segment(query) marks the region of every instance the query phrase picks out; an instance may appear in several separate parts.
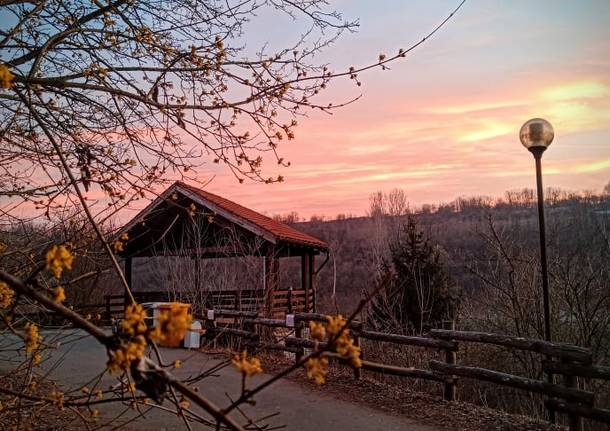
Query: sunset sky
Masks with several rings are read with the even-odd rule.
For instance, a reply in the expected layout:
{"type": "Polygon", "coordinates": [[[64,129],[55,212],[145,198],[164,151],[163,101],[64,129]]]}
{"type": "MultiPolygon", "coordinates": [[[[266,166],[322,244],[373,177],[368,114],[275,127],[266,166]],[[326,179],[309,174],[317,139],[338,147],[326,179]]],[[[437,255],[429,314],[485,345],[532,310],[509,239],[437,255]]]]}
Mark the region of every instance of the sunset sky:
{"type": "MultiPolygon", "coordinates": [[[[292,167],[279,171],[270,160],[266,173],[285,175],[285,183],[269,185],[251,183],[239,184],[226,170],[208,171],[206,164],[200,171],[201,178],[216,174],[207,189],[259,211],[274,214],[296,211],[302,216],[321,214],[332,217],[339,213],[365,214],[369,195],[378,190],[404,189],[413,204],[436,203],[467,195],[499,196],[506,190],[534,186],[534,160],[518,141],[518,131],[523,122],[533,117],[544,117],[553,124],[557,137],[544,157],[545,186],[598,191],[610,180],[610,4],[607,0],[593,1],[468,1],[455,17],[429,41],[386,71],[375,70],[359,76],[364,85],[357,87],[348,79],[335,82],[333,89],[322,97],[336,103],[362,94],[361,100],[330,115],[316,114],[299,121],[295,140],[279,148],[292,167]]],[[[325,52],[321,60],[331,62],[335,71],[372,62],[381,53],[392,54],[422,38],[455,8],[459,1],[342,1],[331,1],[331,6],[360,21],[359,32],[345,35],[325,52]]],[[[250,26],[251,45],[267,40],[276,43],[297,38],[304,29],[285,20],[280,24],[271,17],[262,16],[250,26]]]]}

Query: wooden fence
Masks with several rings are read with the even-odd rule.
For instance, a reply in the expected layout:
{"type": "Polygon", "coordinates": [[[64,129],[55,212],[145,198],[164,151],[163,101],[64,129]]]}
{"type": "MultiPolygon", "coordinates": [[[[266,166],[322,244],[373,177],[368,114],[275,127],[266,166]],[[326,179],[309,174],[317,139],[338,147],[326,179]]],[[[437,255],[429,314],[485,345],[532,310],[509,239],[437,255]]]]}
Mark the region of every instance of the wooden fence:
{"type": "MultiPolygon", "coordinates": [[[[362,339],[435,350],[439,353],[438,359],[429,361],[429,369],[408,368],[363,360],[361,369],[354,369],[354,378],[360,378],[362,370],[394,376],[432,381],[442,386],[444,399],[448,401],[455,401],[458,377],[488,382],[546,396],[545,405],[550,412],[559,412],[567,415],[570,431],[582,431],[582,417],[610,424],[610,410],[595,405],[595,394],[584,389],[586,379],[601,379],[610,382],[610,367],[592,365],[592,356],[590,350],[574,345],[481,332],[434,329],[424,336],[407,336],[366,330],[360,322],[351,322],[350,328],[355,344],[359,345],[362,339]],[[543,370],[551,376],[551,382],[519,376],[485,368],[460,365],[457,360],[458,343],[477,343],[500,346],[515,350],[529,351],[542,355],[540,363],[543,370]]],[[[205,321],[208,338],[215,338],[219,336],[237,337],[243,340],[245,347],[278,350],[294,353],[297,361],[303,357],[305,350],[314,348],[315,344],[308,336],[308,321],[326,322],[328,316],[321,314],[296,312],[283,319],[259,317],[256,312],[215,309],[195,317],[205,321]],[[293,331],[294,335],[285,337],[282,342],[266,342],[261,338],[264,328],[284,328],[293,331]],[[233,325],[224,326],[219,322],[227,322],[228,317],[233,325]]],[[[344,363],[337,354],[329,357],[344,363]]]]}
{"type": "MultiPolygon", "coordinates": [[[[243,289],[239,290],[223,290],[202,292],[201,302],[207,307],[212,307],[220,309],[248,312],[258,312],[265,309],[265,296],[262,290],[243,289]]],[[[311,291],[288,289],[273,291],[269,302],[271,315],[278,318],[282,317],[287,313],[312,311],[315,303],[315,293],[311,291]]],[[[104,295],[104,304],[78,305],[78,311],[90,313],[101,313],[103,319],[109,321],[123,316],[125,304],[125,297],[122,293],[118,295],[104,295]]],[[[149,292],[133,292],[136,303],[173,301],[178,299],[173,294],[167,291],[153,291],[149,292]]]]}

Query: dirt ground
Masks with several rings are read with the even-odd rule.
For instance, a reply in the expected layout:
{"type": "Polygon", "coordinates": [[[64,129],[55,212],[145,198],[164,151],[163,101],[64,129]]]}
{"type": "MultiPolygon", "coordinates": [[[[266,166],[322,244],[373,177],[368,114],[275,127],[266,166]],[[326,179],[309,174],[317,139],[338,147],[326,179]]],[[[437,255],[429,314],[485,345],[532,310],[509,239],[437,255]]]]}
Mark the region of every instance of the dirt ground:
{"type": "MultiPolygon", "coordinates": [[[[365,376],[359,380],[355,380],[351,372],[344,367],[331,367],[326,385],[318,386],[309,380],[304,371],[300,370],[287,378],[307,387],[312,391],[318,391],[330,394],[339,399],[371,407],[380,411],[413,419],[419,423],[431,426],[438,430],[483,431],[557,431],[567,429],[524,416],[511,414],[462,402],[446,402],[442,398],[412,391],[393,385],[385,384],[365,376]]],[[[291,361],[275,355],[268,357],[266,371],[272,373],[290,365],[291,361]]]]}

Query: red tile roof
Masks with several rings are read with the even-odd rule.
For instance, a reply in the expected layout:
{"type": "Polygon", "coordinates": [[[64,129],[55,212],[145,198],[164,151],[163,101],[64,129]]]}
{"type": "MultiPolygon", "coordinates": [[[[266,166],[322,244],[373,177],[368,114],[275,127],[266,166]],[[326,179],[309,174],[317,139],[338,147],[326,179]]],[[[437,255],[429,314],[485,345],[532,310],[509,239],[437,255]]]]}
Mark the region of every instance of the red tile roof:
{"type": "Polygon", "coordinates": [[[296,244],[310,246],[323,250],[327,250],[329,246],[325,242],[285,224],[217,195],[189,185],[182,182],[177,182],[171,187],[182,187],[196,194],[205,200],[236,217],[254,225],[272,235],[276,240],[296,244]]]}

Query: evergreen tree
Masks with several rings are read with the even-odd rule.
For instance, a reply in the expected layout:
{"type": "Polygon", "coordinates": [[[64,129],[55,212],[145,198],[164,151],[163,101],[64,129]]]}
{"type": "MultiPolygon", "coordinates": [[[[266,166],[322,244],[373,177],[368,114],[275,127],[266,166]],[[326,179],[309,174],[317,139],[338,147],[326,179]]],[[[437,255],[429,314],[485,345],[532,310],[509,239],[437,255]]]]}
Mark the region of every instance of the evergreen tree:
{"type": "Polygon", "coordinates": [[[373,299],[370,316],[370,320],[377,329],[420,333],[429,327],[439,327],[443,321],[455,320],[459,298],[459,290],[448,275],[439,250],[420,229],[416,220],[412,215],[399,228],[395,239],[390,245],[390,257],[382,266],[380,273],[384,276],[391,272],[391,283],[373,299]]]}

